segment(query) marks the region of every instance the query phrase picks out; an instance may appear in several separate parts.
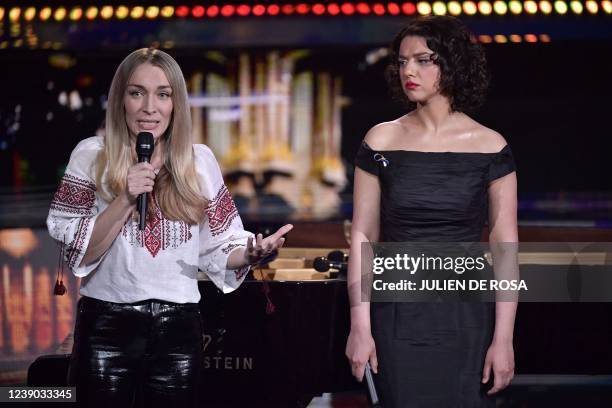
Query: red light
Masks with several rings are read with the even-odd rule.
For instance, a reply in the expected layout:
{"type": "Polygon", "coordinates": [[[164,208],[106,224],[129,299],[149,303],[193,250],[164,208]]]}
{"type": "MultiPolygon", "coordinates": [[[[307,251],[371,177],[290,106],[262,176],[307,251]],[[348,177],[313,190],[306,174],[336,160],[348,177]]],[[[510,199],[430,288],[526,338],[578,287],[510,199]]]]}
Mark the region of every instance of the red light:
{"type": "Polygon", "coordinates": [[[373,7],[373,12],[377,15],[384,15],[385,13],[385,7],[381,4],[374,4],[373,7]]]}
{"type": "Polygon", "coordinates": [[[268,14],[273,16],[278,15],[280,11],[280,7],[278,5],[272,4],[274,5],[269,5],[267,10],[268,14]]]}
{"type": "Polygon", "coordinates": [[[211,5],[213,6],[208,7],[207,12],[208,17],[214,18],[215,17],[219,14],[219,7],[215,5],[211,5]]]}
{"type": "Polygon", "coordinates": [[[232,5],[224,5],[221,9],[220,11],[222,16],[227,17],[229,17],[233,15],[235,11],[235,7],[232,5]]]}
{"type": "Polygon", "coordinates": [[[179,17],[187,17],[189,13],[189,8],[186,6],[180,6],[176,8],[175,14],[179,17]]]}
{"type": "Polygon", "coordinates": [[[281,9],[282,13],[286,15],[292,15],[295,10],[294,11],[294,6],[290,4],[284,4],[281,9]]]}
{"type": "Polygon", "coordinates": [[[331,4],[329,4],[327,8],[329,14],[334,16],[339,14],[340,12],[340,8],[337,4],[333,3],[331,4]]]}
{"type": "Polygon", "coordinates": [[[297,5],[296,10],[298,14],[307,14],[309,11],[309,6],[306,4],[305,4],[302,3],[297,5]]]}
{"type": "Polygon", "coordinates": [[[205,12],[205,10],[203,6],[194,6],[192,10],[192,15],[197,18],[201,18],[204,16],[205,12]]]}
{"type": "Polygon", "coordinates": [[[354,14],[355,10],[355,6],[353,4],[349,3],[343,3],[341,7],[342,12],[347,15],[351,15],[354,14]]]}
{"type": "Polygon", "coordinates": [[[250,12],[251,10],[249,5],[243,4],[244,5],[239,5],[237,8],[237,14],[241,16],[247,16],[250,12]]]}
{"type": "Polygon", "coordinates": [[[325,6],[321,4],[314,4],[312,8],[312,12],[316,15],[321,15],[325,13],[325,6]]]}
{"type": "Polygon", "coordinates": [[[256,16],[262,16],[265,12],[265,6],[258,4],[260,5],[255,5],[252,10],[252,13],[256,16]]]}
{"type": "Polygon", "coordinates": [[[402,11],[407,15],[411,15],[415,13],[416,12],[416,8],[414,4],[412,3],[404,3],[402,6],[402,11]]]}
{"type": "Polygon", "coordinates": [[[388,2],[387,7],[389,14],[394,15],[398,15],[400,12],[401,11],[399,5],[396,3],[389,3],[388,2]]]}
{"type": "Polygon", "coordinates": [[[370,12],[370,6],[366,3],[358,3],[356,7],[358,13],[363,14],[369,14],[370,12]]]}

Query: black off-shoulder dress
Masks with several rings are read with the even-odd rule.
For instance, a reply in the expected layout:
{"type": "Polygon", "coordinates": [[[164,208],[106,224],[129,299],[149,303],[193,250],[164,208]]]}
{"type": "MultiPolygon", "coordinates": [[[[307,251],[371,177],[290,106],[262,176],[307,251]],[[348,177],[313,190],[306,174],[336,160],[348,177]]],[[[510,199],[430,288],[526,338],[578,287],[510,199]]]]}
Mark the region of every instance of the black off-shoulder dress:
{"type": "MultiPolygon", "coordinates": [[[[448,407],[467,408],[494,407],[494,398],[486,396],[486,388],[481,383],[485,355],[492,338],[494,326],[494,303],[371,303],[371,323],[379,365],[379,374],[375,376],[383,407],[420,408],[448,407]]],[[[496,153],[431,152],[399,150],[387,151],[375,151],[364,142],[358,152],[354,165],[379,178],[381,191],[380,206],[380,242],[478,242],[488,214],[488,187],[490,182],[515,171],[514,159],[509,145],[496,153]]]]}

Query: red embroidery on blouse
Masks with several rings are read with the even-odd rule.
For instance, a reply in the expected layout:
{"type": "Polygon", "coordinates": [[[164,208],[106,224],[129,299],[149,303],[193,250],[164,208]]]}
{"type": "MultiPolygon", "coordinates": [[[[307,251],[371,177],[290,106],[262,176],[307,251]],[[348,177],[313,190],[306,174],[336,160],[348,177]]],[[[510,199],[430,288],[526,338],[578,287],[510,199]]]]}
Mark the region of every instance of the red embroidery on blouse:
{"type": "Polygon", "coordinates": [[[80,253],[84,253],[85,249],[84,247],[86,239],[88,227],[90,222],[91,218],[83,218],[79,220],[76,234],[74,240],[66,245],[65,256],[66,262],[69,267],[73,268],[77,266],[77,260],[80,253]]]}
{"type": "Polygon", "coordinates": [[[234,249],[238,247],[242,247],[246,246],[242,244],[237,244],[231,243],[221,249],[223,253],[228,254],[234,249]]]}
{"type": "Polygon", "coordinates": [[[66,213],[81,215],[93,215],[93,209],[95,205],[95,194],[96,188],[95,184],[87,180],[76,177],[66,173],[62,178],[51,203],[51,209],[66,213]]]}
{"type": "Polygon", "coordinates": [[[123,237],[133,246],[144,246],[151,254],[154,258],[162,249],[162,251],[168,248],[177,248],[181,245],[189,241],[192,237],[189,225],[182,221],[174,221],[166,219],[156,204],[154,214],[147,219],[144,231],[140,231],[137,222],[132,221],[123,226],[122,233],[123,237]]]}
{"type": "Polygon", "coordinates": [[[238,215],[238,211],[229,191],[225,185],[223,185],[218,192],[215,198],[210,201],[206,211],[209,221],[209,225],[211,233],[214,236],[218,235],[226,231],[231,224],[233,219],[238,215]]]}
{"type": "Polygon", "coordinates": [[[240,280],[243,277],[249,272],[250,268],[251,267],[247,265],[235,271],[236,279],[236,280],[240,280]]]}

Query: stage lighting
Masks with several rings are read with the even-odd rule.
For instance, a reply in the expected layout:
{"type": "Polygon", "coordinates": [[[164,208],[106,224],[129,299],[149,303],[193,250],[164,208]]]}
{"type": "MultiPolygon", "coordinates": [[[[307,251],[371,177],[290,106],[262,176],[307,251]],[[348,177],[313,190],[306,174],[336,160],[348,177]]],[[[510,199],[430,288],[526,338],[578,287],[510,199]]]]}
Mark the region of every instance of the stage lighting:
{"type": "Polygon", "coordinates": [[[498,0],[494,2],[493,7],[496,14],[500,15],[504,15],[508,12],[508,7],[505,1],[498,0]]]}
{"type": "Polygon", "coordinates": [[[67,12],[65,8],[64,7],[60,7],[56,9],[54,13],[54,19],[57,21],[63,21],[66,16],[67,12]]]}
{"type": "Polygon", "coordinates": [[[550,43],[551,41],[551,39],[549,35],[545,34],[540,34],[539,36],[540,42],[546,43],[550,43]]]}
{"type": "Polygon", "coordinates": [[[24,19],[27,21],[31,21],[35,18],[36,14],[36,9],[33,7],[28,7],[24,12],[24,19]]]}
{"type": "Polygon", "coordinates": [[[402,4],[402,12],[407,15],[411,15],[415,14],[416,10],[415,4],[408,2],[402,4]]]}
{"type": "Polygon", "coordinates": [[[15,8],[10,9],[9,14],[9,18],[11,22],[15,22],[18,21],[21,15],[21,8],[17,7],[13,7],[15,8]]]}
{"type": "Polygon", "coordinates": [[[377,3],[373,5],[372,9],[375,15],[381,16],[385,14],[386,10],[384,5],[379,3],[377,3]]]}
{"type": "Polygon", "coordinates": [[[100,16],[104,19],[106,20],[112,18],[114,11],[112,6],[103,6],[100,11],[100,16]]]}
{"type": "Polygon", "coordinates": [[[98,13],[98,8],[94,6],[87,8],[85,15],[88,20],[93,20],[97,17],[98,13]]]}
{"type": "Polygon", "coordinates": [[[488,1],[479,1],[478,3],[478,7],[480,14],[487,15],[487,16],[491,14],[492,10],[492,6],[490,2],[488,1]]]}
{"type": "Polygon", "coordinates": [[[596,14],[598,11],[598,5],[596,1],[592,0],[589,0],[585,2],[585,7],[589,13],[594,14],[596,14]]]}
{"type": "Polygon", "coordinates": [[[508,41],[507,37],[504,35],[499,34],[494,36],[494,41],[497,43],[507,43],[508,41]]]}
{"type": "Polygon", "coordinates": [[[581,2],[576,0],[570,2],[570,7],[575,14],[582,14],[583,10],[583,6],[581,2]]]}
{"type": "Polygon", "coordinates": [[[81,7],[75,7],[70,11],[69,16],[70,20],[75,21],[82,19],[83,11],[81,7]]]}
{"type": "Polygon", "coordinates": [[[513,34],[509,36],[510,41],[513,43],[520,43],[522,42],[522,38],[521,36],[516,34],[513,34]]]}
{"type": "Polygon", "coordinates": [[[174,14],[174,7],[172,6],[165,6],[161,8],[160,12],[161,16],[165,18],[169,18],[173,16],[174,14]]]}
{"type": "MultiPolygon", "coordinates": [[[[258,17],[263,15],[264,14],[265,14],[266,9],[264,5],[259,4],[254,6],[252,11],[254,15],[258,17]]],[[[324,11],[324,6],[323,6],[319,4],[319,6],[323,7],[323,13],[324,11]]],[[[313,8],[314,10],[314,5],[313,8]]]]}
{"type": "Polygon", "coordinates": [[[229,4],[225,4],[227,5],[222,6],[220,10],[221,15],[224,17],[232,17],[235,12],[235,6],[229,4]]]}
{"type": "Polygon", "coordinates": [[[220,10],[219,6],[215,5],[212,5],[208,7],[206,11],[206,15],[211,18],[217,17],[220,12],[220,10]]]}
{"type": "Polygon", "coordinates": [[[267,11],[268,15],[273,16],[274,16],[278,15],[280,11],[280,7],[279,6],[275,4],[272,4],[268,6],[267,11]]]}
{"type": "Polygon", "coordinates": [[[521,14],[523,9],[521,1],[513,0],[509,2],[509,8],[512,13],[516,15],[521,14]]]}
{"type": "Polygon", "coordinates": [[[539,8],[542,12],[543,13],[548,15],[549,14],[552,12],[552,3],[551,5],[550,1],[544,0],[539,2],[539,8]]]}
{"type": "Polygon", "coordinates": [[[524,2],[524,7],[525,11],[529,14],[536,14],[538,10],[538,7],[535,1],[531,0],[529,0],[524,2]]]}
{"type": "Polygon", "coordinates": [[[388,3],[387,5],[387,9],[390,15],[397,15],[402,11],[397,3],[388,3]]]}
{"type": "Polygon", "coordinates": [[[427,15],[431,14],[432,10],[431,6],[429,3],[421,1],[422,2],[418,2],[416,7],[419,14],[422,15],[427,15]]]}
{"type": "Polygon", "coordinates": [[[184,18],[188,16],[190,11],[188,6],[178,6],[175,11],[175,14],[179,17],[184,18]]]}
{"type": "Polygon", "coordinates": [[[295,11],[295,7],[291,4],[285,4],[281,6],[281,13],[287,15],[292,15],[295,11]]]}
{"type": "Polygon", "coordinates": [[[448,3],[448,10],[451,15],[456,16],[460,15],[462,11],[461,4],[457,1],[452,1],[448,3]]]}
{"type": "Polygon", "coordinates": [[[160,11],[159,7],[155,6],[150,6],[146,8],[145,12],[145,16],[149,19],[153,19],[157,18],[160,12],[160,11]]]}
{"type": "Polygon", "coordinates": [[[353,15],[355,12],[355,6],[351,3],[343,3],[341,7],[341,10],[343,14],[348,15],[353,15]]]}
{"type": "Polygon", "coordinates": [[[245,4],[242,4],[236,7],[236,13],[240,16],[244,17],[249,15],[251,12],[251,8],[250,6],[245,4]]]}
{"type": "Polygon", "coordinates": [[[128,17],[129,13],[129,8],[126,6],[118,6],[115,11],[115,15],[117,19],[122,20],[128,17]]]}
{"type": "Polygon", "coordinates": [[[362,2],[361,2],[356,5],[356,11],[360,14],[365,15],[370,14],[371,11],[370,8],[369,4],[362,2]]]}
{"type": "Polygon", "coordinates": [[[447,11],[446,4],[440,1],[437,1],[433,3],[432,8],[433,14],[438,15],[445,15],[447,11]]]}
{"type": "Polygon", "coordinates": [[[464,13],[471,16],[471,15],[475,15],[477,12],[477,7],[475,3],[471,1],[467,1],[463,3],[463,9],[464,13]]]}
{"type": "Polygon", "coordinates": [[[558,14],[563,15],[567,13],[568,9],[567,3],[563,2],[565,1],[558,0],[556,2],[555,0],[554,6],[555,10],[558,14]]]}
{"type": "Polygon", "coordinates": [[[205,9],[203,6],[199,5],[198,6],[194,6],[191,11],[192,16],[196,18],[202,18],[205,14],[205,9]]]}
{"type": "Polygon", "coordinates": [[[139,19],[143,17],[144,13],[144,8],[141,6],[137,6],[133,7],[130,13],[131,18],[134,19],[139,19]]]}

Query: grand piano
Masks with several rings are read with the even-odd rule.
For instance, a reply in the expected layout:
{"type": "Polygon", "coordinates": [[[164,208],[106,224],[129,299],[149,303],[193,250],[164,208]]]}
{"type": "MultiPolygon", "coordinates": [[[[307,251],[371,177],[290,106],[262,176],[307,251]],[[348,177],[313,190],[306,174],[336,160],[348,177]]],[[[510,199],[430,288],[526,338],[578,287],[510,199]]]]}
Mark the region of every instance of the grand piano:
{"type": "Polygon", "coordinates": [[[224,390],[203,395],[203,401],[222,403],[251,404],[289,406],[306,406],[312,397],[327,392],[344,391],[357,388],[358,384],[352,379],[348,362],[343,353],[349,326],[349,314],[345,280],[337,279],[322,280],[276,281],[248,281],[236,292],[224,295],[210,282],[199,282],[200,290],[205,301],[201,302],[204,330],[203,390],[224,390]]]}

